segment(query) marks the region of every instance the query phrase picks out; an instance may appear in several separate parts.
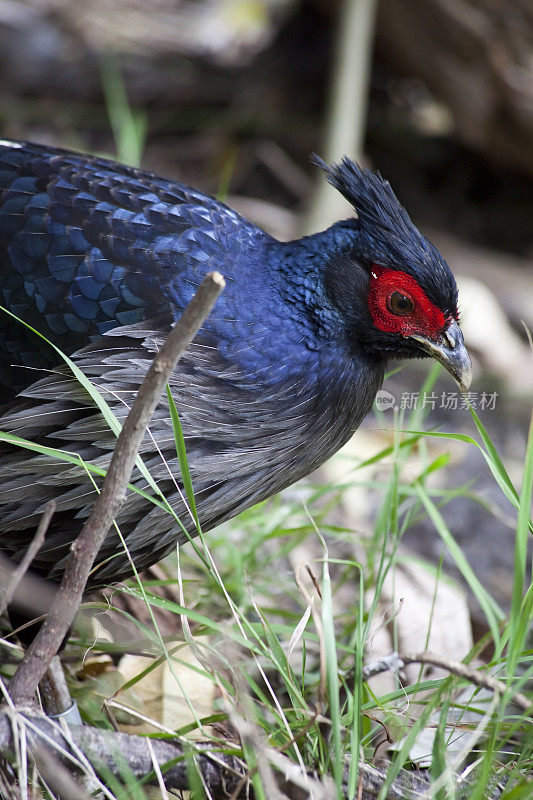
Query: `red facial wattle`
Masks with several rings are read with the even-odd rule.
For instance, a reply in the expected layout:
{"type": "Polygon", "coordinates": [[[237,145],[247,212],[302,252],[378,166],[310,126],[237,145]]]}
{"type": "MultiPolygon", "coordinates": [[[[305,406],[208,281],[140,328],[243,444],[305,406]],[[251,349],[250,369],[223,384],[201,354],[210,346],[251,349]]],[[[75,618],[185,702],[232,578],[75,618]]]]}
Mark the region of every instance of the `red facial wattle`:
{"type": "Polygon", "coordinates": [[[407,337],[417,334],[425,336],[431,339],[436,339],[446,327],[451,318],[446,318],[441,310],[430,301],[424,291],[412,276],[402,272],[374,264],[371,269],[368,297],[368,304],[373,323],[379,330],[407,337]]]}

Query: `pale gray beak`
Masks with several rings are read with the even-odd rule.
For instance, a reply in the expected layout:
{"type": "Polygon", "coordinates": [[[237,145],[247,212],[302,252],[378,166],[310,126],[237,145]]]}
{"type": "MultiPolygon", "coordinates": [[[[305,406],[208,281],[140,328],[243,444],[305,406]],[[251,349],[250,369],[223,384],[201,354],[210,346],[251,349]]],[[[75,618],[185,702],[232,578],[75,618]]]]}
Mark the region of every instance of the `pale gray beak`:
{"type": "Polygon", "coordinates": [[[463,335],[456,321],[452,320],[441,336],[440,341],[433,341],[420,335],[412,335],[411,338],[417,341],[422,349],[442,364],[457,382],[462,391],[467,391],[471,385],[472,377],[472,365],[470,357],[464,343],[463,335]]]}

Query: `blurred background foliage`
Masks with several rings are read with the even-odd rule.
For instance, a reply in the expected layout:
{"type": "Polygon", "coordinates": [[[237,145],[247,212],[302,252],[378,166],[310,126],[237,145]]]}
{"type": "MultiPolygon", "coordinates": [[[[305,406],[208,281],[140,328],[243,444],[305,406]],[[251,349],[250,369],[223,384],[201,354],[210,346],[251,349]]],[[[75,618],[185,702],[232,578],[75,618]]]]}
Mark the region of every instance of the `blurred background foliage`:
{"type": "MultiPolygon", "coordinates": [[[[102,84],[102,70],[112,53],[124,76],[130,103],[146,115],[148,134],[144,165],[216,189],[221,166],[237,148],[231,190],[268,199],[292,209],[308,197],[308,153],[323,150],[323,128],[341,3],[337,0],[84,0],[2,0],[0,7],[0,129],[4,135],[24,136],[87,149],[112,150],[102,84]],[[285,170],[278,148],[296,163],[302,174],[285,170]]],[[[365,153],[392,180],[420,224],[441,226],[476,242],[531,257],[531,189],[533,177],[533,8],[528,0],[381,0],[378,4],[370,83],[365,153]]]]}

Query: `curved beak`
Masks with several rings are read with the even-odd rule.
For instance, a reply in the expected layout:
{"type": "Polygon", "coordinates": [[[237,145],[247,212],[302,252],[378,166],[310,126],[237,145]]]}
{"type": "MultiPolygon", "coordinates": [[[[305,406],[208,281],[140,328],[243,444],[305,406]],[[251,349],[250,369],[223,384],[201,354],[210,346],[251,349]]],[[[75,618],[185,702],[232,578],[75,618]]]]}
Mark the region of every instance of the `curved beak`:
{"type": "Polygon", "coordinates": [[[462,391],[467,391],[471,385],[472,377],[472,365],[470,357],[464,343],[463,335],[456,321],[452,320],[442,335],[440,341],[433,341],[420,335],[412,335],[411,338],[417,341],[420,347],[444,366],[457,382],[462,391]]]}

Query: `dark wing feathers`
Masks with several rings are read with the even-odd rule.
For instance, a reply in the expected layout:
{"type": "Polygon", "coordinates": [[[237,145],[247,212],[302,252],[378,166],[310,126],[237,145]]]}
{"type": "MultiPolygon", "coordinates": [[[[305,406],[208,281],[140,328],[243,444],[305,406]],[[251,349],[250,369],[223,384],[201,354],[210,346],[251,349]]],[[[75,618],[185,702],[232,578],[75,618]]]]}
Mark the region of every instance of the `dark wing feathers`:
{"type": "MultiPolygon", "coordinates": [[[[30,144],[6,146],[0,143],[0,303],[52,340],[59,347],[69,354],[117,326],[130,325],[162,311],[178,316],[182,309],[178,293],[171,293],[170,284],[180,278],[197,286],[199,272],[206,272],[210,263],[222,269],[235,260],[235,248],[239,241],[258,232],[256,228],[217,200],[179,183],[168,181],[109,161],[30,144]]],[[[0,400],[2,383],[6,398],[35,379],[27,368],[49,367],[58,362],[51,348],[0,313],[0,400]],[[17,364],[27,369],[14,370],[10,365],[17,364]]]]}
{"type": "MultiPolygon", "coordinates": [[[[266,395],[247,390],[245,380],[226,380],[218,351],[201,339],[192,345],[170,381],[184,431],[196,500],[203,529],[209,529],[290,484],[320,464],[347,439],[368,408],[376,388],[371,385],[365,397],[355,395],[349,385],[345,388],[352,401],[318,405],[313,387],[290,385],[266,395]]],[[[34,565],[54,578],[60,576],[71,541],[76,536],[94,501],[95,491],[85,469],[47,455],[30,455],[3,443],[0,464],[0,537],[4,548],[18,558],[31,540],[45,503],[54,496],[58,508],[44,546],[34,565]]],[[[71,376],[59,370],[36,383],[19,398],[25,404],[0,418],[2,430],[77,454],[105,470],[116,439],[80,384],[71,376]]],[[[77,353],[73,359],[101,391],[116,417],[122,422],[155,352],[163,340],[166,331],[160,320],[117,330],[77,353]]],[[[184,539],[172,514],[130,490],[117,522],[139,570],[145,568],[173,548],[176,542],[184,539]]],[[[157,408],[140,450],[144,463],[189,532],[195,529],[182,497],[180,474],[168,408],[165,397],[157,408]]],[[[120,579],[132,571],[115,530],[111,528],[98,559],[105,563],[91,578],[92,585],[120,579]]],[[[142,475],[136,470],[131,481],[140,489],[153,494],[142,475]]]]}

